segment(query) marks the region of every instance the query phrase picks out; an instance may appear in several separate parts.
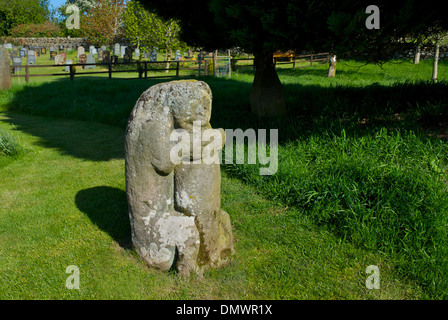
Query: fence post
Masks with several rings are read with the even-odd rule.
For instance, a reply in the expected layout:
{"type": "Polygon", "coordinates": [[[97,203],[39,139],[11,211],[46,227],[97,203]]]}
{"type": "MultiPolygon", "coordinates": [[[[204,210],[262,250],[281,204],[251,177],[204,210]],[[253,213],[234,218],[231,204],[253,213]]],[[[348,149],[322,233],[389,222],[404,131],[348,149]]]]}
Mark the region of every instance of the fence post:
{"type": "Polygon", "coordinates": [[[70,76],[70,80],[72,80],[73,82],[75,74],[74,70],[74,66],[72,65],[69,66],[70,76]]]}
{"type": "Polygon", "coordinates": [[[229,78],[231,78],[232,60],[231,51],[232,50],[228,49],[228,53],[229,65],[229,69],[228,74],[229,78]]]}
{"type": "Polygon", "coordinates": [[[25,72],[25,78],[27,84],[29,81],[29,67],[27,64],[25,67],[26,74],[25,72]]]}
{"type": "Polygon", "coordinates": [[[198,78],[201,74],[201,60],[199,57],[198,62],[198,78]]]}
{"type": "Polygon", "coordinates": [[[113,78],[112,77],[112,64],[113,63],[109,62],[108,69],[109,75],[109,79],[113,78]]]}
{"type": "Polygon", "coordinates": [[[144,68],[145,79],[147,79],[147,61],[144,62],[145,70],[144,68]]]}
{"type": "Polygon", "coordinates": [[[310,66],[312,66],[313,60],[313,54],[311,54],[310,57],[310,66]]]}
{"type": "Polygon", "coordinates": [[[176,71],[176,77],[180,76],[179,75],[179,62],[181,61],[177,60],[176,71]]]}
{"type": "Polygon", "coordinates": [[[293,69],[295,69],[295,62],[296,58],[294,54],[293,59],[293,69]]]}
{"type": "Polygon", "coordinates": [[[208,68],[207,64],[208,66],[208,61],[206,60],[204,60],[204,75],[207,76],[208,74],[208,68]]]}

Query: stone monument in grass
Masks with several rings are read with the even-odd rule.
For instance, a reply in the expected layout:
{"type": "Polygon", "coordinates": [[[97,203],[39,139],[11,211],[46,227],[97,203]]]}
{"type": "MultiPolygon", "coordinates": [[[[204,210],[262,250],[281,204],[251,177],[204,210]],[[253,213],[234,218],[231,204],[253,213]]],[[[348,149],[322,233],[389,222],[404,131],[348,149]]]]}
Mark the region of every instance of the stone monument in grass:
{"type": "Polygon", "coordinates": [[[205,153],[184,155],[186,161],[174,162],[172,158],[173,147],[179,143],[172,140],[172,134],[177,130],[182,130],[190,137],[181,143],[198,146],[200,151],[204,151],[212,142],[197,142],[196,137],[206,130],[218,137],[219,149],[223,146],[225,138],[224,129],[211,129],[210,122],[212,97],[210,88],[204,81],[186,80],[158,84],[151,87],[141,95],[131,113],[126,130],[125,147],[125,165],[126,187],[133,244],[139,254],[149,266],[163,270],[176,269],[181,276],[192,273],[201,274],[205,269],[220,267],[229,262],[233,249],[233,239],[229,214],[221,209],[221,178],[219,162],[213,163],[205,160],[205,153]],[[201,123],[198,130],[197,123],[201,123]]]}
{"type": "Polygon", "coordinates": [[[8,50],[4,47],[0,47],[0,90],[6,89],[10,89],[12,84],[11,80],[10,59],[10,54],[8,50]]]}

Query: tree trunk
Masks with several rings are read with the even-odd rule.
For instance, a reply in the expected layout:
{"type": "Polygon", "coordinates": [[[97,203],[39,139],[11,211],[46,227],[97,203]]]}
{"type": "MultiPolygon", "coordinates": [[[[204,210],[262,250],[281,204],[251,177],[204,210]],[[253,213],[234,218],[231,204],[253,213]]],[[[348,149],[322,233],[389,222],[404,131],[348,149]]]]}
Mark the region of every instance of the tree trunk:
{"type": "Polygon", "coordinates": [[[283,87],[279,79],[273,63],[273,53],[254,53],[255,61],[255,75],[250,95],[251,111],[260,117],[269,116],[280,116],[286,114],[286,106],[283,87]]]}
{"type": "MultiPolygon", "coordinates": [[[[170,66],[170,63],[168,62],[166,62],[166,68],[165,73],[169,73],[169,70],[168,70],[170,66]]],[[[171,55],[168,54],[168,48],[166,51],[166,59],[164,60],[169,61],[169,59],[171,55]]]]}
{"type": "Polygon", "coordinates": [[[437,81],[438,66],[439,54],[439,45],[438,38],[435,47],[434,58],[433,65],[432,80],[435,84],[437,81]]]}
{"type": "Polygon", "coordinates": [[[421,52],[421,50],[420,46],[417,46],[416,49],[414,57],[414,64],[419,64],[421,52]]]}
{"type": "Polygon", "coordinates": [[[327,77],[335,77],[336,69],[336,55],[331,55],[329,61],[329,67],[327,77]]]}

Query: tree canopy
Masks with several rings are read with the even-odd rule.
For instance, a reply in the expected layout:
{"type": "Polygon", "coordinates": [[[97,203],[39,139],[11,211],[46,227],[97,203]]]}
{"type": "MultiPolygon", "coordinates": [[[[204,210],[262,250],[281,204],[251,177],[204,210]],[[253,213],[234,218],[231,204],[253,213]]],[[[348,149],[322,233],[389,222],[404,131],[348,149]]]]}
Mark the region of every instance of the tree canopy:
{"type": "Polygon", "coordinates": [[[447,18],[445,12],[418,0],[405,0],[393,1],[383,0],[375,1],[380,13],[380,29],[369,29],[365,26],[369,14],[365,11],[372,1],[358,0],[282,0],[276,1],[242,0],[198,0],[194,2],[183,0],[169,0],[159,3],[148,0],[141,0],[142,4],[164,17],[179,19],[182,30],[182,39],[190,44],[211,49],[226,48],[237,46],[255,55],[256,72],[251,97],[252,110],[260,115],[281,114],[285,111],[282,89],[272,62],[272,54],[277,50],[327,50],[339,55],[345,53],[355,56],[361,56],[375,62],[387,60],[392,57],[391,53],[398,47],[405,44],[406,36],[416,33],[432,32],[438,28],[447,28],[447,18]]]}
{"type": "Polygon", "coordinates": [[[40,24],[44,23],[49,17],[50,13],[48,2],[48,0],[0,0],[0,36],[6,36],[10,35],[10,30],[18,25],[25,24],[34,24],[32,23],[40,24]]]}

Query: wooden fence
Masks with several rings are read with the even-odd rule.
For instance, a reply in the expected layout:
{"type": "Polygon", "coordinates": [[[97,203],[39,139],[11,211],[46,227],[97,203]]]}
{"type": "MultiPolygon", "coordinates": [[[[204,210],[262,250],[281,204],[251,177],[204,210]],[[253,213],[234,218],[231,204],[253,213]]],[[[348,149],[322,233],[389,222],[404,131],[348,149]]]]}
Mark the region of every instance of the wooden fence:
{"type": "MultiPolygon", "coordinates": [[[[92,63],[78,64],[38,65],[19,65],[11,66],[12,73],[11,77],[15,78],[24,77],[26,82],[29,82],[30,77],[55,76],[69,76],[72,81],[76,75],[97,74],[108,74],[108,78],[112,79],[114,73],[129,73],[136,72],[139,77],[126,78],[121,79],[139,79],[158,78],[181,77],[180,70],[197,70],[197,76],[205,75],[215,75],[216,59],[213,65],[213,70],[212,74],[208,71],[208,64],[213,61],[213,58],[208,58],[201,61],[193,60],[163,61],[158,61],[152,62],[148,61],[136,62],[116,62],[104,63],[100,62],[92,63]],[[30,74],[30,68],[60,68],[62,67],[69,67],[69,72],[60,73],[38,74],[30,74]],[[89,66],[102,66],[108,69],[104,71],[87,71],[79,72],[76,67],[80,66],[84,67],[89,66]],[[167,75],[147,75],[153,71],[164,71],[168,72],[175,69],[175,74],[167,75]],[[117,70],[113,68],[120,65],[136,65],[136,69],[117,70]],[[13,71],[16,68],[25,68],[25,74],[14,74],[13,71]],[[181,67],[181,64],[187,64],[190,63],[197,63],[197,66],[189,67],[181,67]],[[170,66],[163,68],[156,68],[150,66],[152,65],[164,65],[170,66]],[[175,67],[171,67],[174,63],[175,67]]],[[[329,53],[319,53],[315,54],[302,55],[291,57],[284,57],[274,58],[274,65],[292,64],[292,68],[296,68],[296,64],[306,62],[311,66],[315,62],[328,61],[329,53]]],[[[229,69],[228,76],[231,77],[231,71],[243,67],[250,67],[255,68],[254,58],[248,58],[234,59],[229,56],[229,69]],[[252,63],[247,63],[238,65],[238,61],[252,61],[252,63]]],[[[307,66],[299,66],[299,68],[303,68],[307,66]]]]}

